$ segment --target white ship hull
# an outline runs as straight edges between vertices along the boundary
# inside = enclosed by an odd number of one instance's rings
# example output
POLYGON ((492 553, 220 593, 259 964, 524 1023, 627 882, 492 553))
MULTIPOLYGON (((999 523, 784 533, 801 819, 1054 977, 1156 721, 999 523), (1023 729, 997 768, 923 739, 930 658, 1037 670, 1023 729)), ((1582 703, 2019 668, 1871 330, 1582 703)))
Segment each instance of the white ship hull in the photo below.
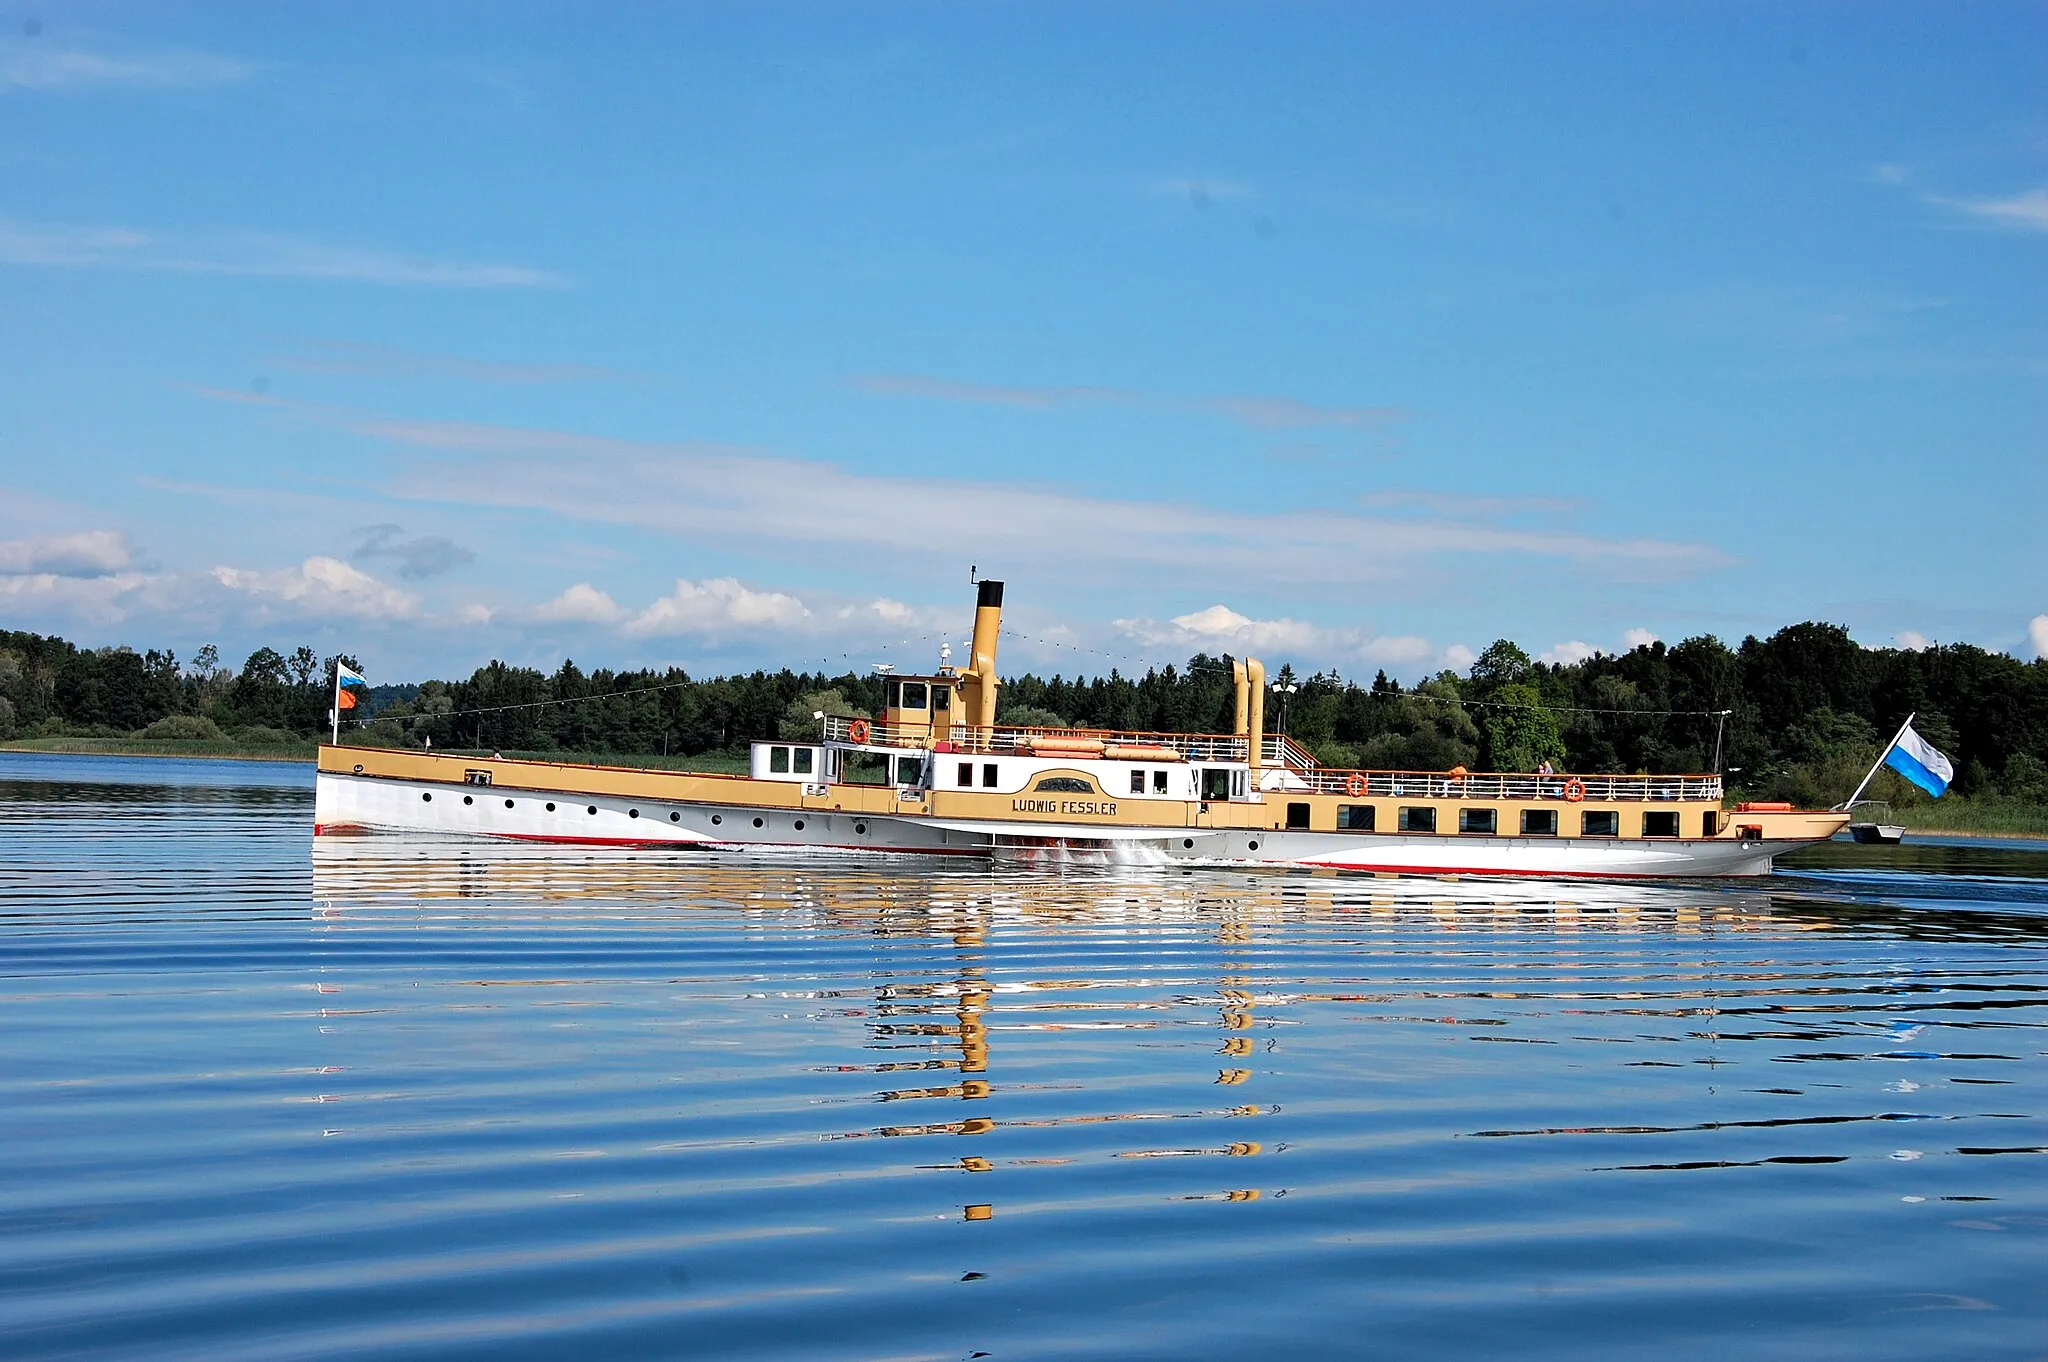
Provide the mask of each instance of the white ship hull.
POLYGON ((1097 851, 1159 861, 1405 874, 1659 878, 1678 876, 1756 876, 1770 873, 1772 858, 1811 839, 1568 838, 1129 826, 951 819, 921 814, 872 814, 683 801, 417 782, 321 771, 316 779, 316 832, 470 836, 536 843, 716 850, 742 848, 981 856, 1038 848, 1097 851))

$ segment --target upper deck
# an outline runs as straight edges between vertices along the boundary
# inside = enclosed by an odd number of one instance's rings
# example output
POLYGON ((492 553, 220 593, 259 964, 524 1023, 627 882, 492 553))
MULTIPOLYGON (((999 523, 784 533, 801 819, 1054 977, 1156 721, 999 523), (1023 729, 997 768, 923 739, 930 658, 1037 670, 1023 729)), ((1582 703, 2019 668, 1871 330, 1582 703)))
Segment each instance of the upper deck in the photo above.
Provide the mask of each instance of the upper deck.
POLYGON ((1252 762, 1251 736, 1002 725, 947 724, 942 738, 929 725, 828 717, 822 722, 825 743, 852 748, 998 754, 1085 761, 1184 762, 1195 765, 1262 769, 1255 790, 1366 797, 1400 797, 1484 801, 1539 801, 1572 797, 1597 802, 1722 801, 1724 783, 1719 775, 1460 773, 1322 767, 1308 750, 1281 734, 1260 735, 1257 764, 1252 762))

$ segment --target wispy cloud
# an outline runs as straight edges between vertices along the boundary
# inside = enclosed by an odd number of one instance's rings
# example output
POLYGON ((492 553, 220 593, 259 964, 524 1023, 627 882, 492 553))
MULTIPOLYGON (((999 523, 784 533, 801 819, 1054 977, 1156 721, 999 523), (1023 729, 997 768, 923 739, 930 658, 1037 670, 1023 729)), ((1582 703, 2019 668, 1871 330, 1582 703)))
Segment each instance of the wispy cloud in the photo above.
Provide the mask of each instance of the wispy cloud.
POLYGON ((1576 499, 1537 495, 1525 496, 1474 495, 1417 489, 1386 489, 1362 495, 1358 504, 1373 509, 1398 509, 1411 508, 1433 514, 1462 519, 1491 520, 1526 514, 1563 514, 1584 510, 1585 502, 1576 499))
POLYGON ((11 91, 74 93, 106 88, 189 89, 240 81, 261 68, 255 63, 211 53, 186 51, 120 55, 41 46, 23 46, 0 54, 0 93, 11 91))
POLYGON ((1398 406, 1337 406, 1317 404, 1290 397, 1249 394, 1186 397, 1099 386, 1030 386, 994 385, 907 374, 867 374, 854 377, 855 386, 872 393, 1031 409, 1092 405, 1124 405, 1171 411, 1207 412, 1261 429, 1374 428, 1405 417, 1408 411, 1398 406))
POLYGON ((462 504, 535 509, 596 523, 619 524, 758 550, 765 543, 808 549, 837 545, 896 552, 902 523, 972 524, 983 562, 1031 562, 1049 575, 1094 579, 1107 570, 1170 569, 1184 582, 1348 585, 1440 576, 1446 560, 1475 557, 1533 559, 1600 567, 1614 577, 1642 580, 1689 576, 1727 564, 1727 556, 1708 546, 1644 538, 1621 538, 1442 519, 1374 517, 1330 509, 1249 514, 1180 503, 1090 497, 1085 494, 997 483, 874 475, 736 446, 655 444, 579 434, 442 421, 359 418, 349 422, 360 433, 416 451, 390 491, 397 496, 462 504))
POLYGON ((1261 654, 1352 661, 1380 668, 1395 668, 1412 674, 1429 664, 1469 666, 1473 653, 1461 643, 1441 649, 1420 635, 1370 635, 1359 629, 1321 626, 1292 618, 1253 619, 1220 603, 1161 624, 1147 619, 1115 620, 1115 627, 1142 646, 1182 652, 1187 650, 1226 651, 1241 656, 1261 654))
POLYGON ((1969 198, 1929 196, 1928 202, 1998 225, 2028 231, 2048 231, 2048 186, 2001 197, 1969 198))
POLYGON ((317 339, 302 343, 298 353, 280 355, 268 361, 277 367, 298 372, 345 376, 450 378, 481 383, 525 385, 637 378, 634 374, 598 366, 562 363, 510 363, 420 352, 375 343, 317 339))
POLYGON ((458 288, 513 288, 562 287, 569 281, 558 275, 526 267, 468 263, 329 244, 303 238, 259 232, 172 233, 150 232, 124 227, 91 227, 31 222, 0 217, 0 263, 24 266, 122 269, 248 277, 292 278, 458 288))
POLYGON ((2028 626, 2028 641, 2035 659, 2048 659, 2048 614, 2040 614, 2031 619, 2028 626))

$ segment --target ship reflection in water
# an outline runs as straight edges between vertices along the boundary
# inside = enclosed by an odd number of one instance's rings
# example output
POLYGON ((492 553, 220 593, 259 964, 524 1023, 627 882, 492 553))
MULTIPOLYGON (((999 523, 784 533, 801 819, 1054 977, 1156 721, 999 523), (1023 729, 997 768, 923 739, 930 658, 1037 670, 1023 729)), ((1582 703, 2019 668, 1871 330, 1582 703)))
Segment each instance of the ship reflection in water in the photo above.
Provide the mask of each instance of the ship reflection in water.
MULTIPOLYGON (((659 983, 687 1044, 661 1079, 684 1086, 677 1152, 761 1139, 709 1130, 724 1089, 815 1081, 818 1122, 773 1139, 906 1141, 916 1151, 866 1156, 908 1174, 962 1176, 945 1213, 964 1221, 1102 1213, 1118 1201, 1246 1203, 1301 1196, 1356 1200, 1423 1192, 1460 1203, 1504 1170, 1491 1142, 1543 1135, 1561 1146, 1514 1173, 1547 1184, 1600 1174, 1865 1164, 1853 1196, 1839 1183, 1798 1188, 1825 1218, 1972 1194, 1985 1185, 1984 1153, 2042 1154, 2040 961, 2004 978, 1934 965, 1897 946, 1908 938, 2043 945, 2039 912, 1855 904, 1794 880, 1763 887, 1571 884, 1130 870, 1037 861, 978 871, 808 859, 699 862, 645 854, 325 840, 314 849, 315 897, 327 932, 562 932, 565 946, 614 924, 656 929, 641 945, 683 970, 659 983)), ((1576 1216, 1523 1227, 1535 1237, 1660 1238, 1684 1220, 1702 1234, 1755 1233, 1759 1188, 1589 1183, 1576 1216)), ((474 988, 522 986, 552 1007, 619 1006, 620 980, 608 962, 587 975, 477 977, 474 988)), ((1453 1214, 1434 1233, 1486 1242, 1528 1209, 1507 1186, 1508 1204, 1453 1214)), ((1368 1215, 1320 1224, 1344 1244, 1419 1233, 1368 1215)), ((937 1194, 903 1191, 896 1214, 934 1216, 937 1194)), ((2040 1247, 2043 1220, 2013 1221, 2040 1247)), ((1534 1250, 1517 1278, 1545 1274, 1534 1250)))
POLYGON ((11 1357, 1419 1357, 2032 1356, 2048 1333, 2048 888, 2038 855, 1849 847, 1764 881, 1638 885, 1417 879, 1098 865, 1024 856, 991 866, 319 838, 308 866, 306 781, 123 765, 129 785, 0 777, 0 1351, 11 1357))

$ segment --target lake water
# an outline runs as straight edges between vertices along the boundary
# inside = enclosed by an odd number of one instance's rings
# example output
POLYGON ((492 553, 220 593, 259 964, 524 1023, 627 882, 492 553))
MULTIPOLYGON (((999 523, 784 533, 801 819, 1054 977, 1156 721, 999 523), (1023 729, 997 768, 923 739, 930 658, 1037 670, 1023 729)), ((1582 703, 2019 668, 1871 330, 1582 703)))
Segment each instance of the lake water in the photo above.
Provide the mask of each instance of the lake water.
POLYGON ((1023 864, 997 867, 544 850, 310 837, 311 773, 304 767, 0 755, 0 1354, 10 1358, 1561 1358, 2038 1358, 2048 1353, 2048 853, 1976 845, 1820 848, 1772 880, 1702 885, 1511 884, 1023 864))

